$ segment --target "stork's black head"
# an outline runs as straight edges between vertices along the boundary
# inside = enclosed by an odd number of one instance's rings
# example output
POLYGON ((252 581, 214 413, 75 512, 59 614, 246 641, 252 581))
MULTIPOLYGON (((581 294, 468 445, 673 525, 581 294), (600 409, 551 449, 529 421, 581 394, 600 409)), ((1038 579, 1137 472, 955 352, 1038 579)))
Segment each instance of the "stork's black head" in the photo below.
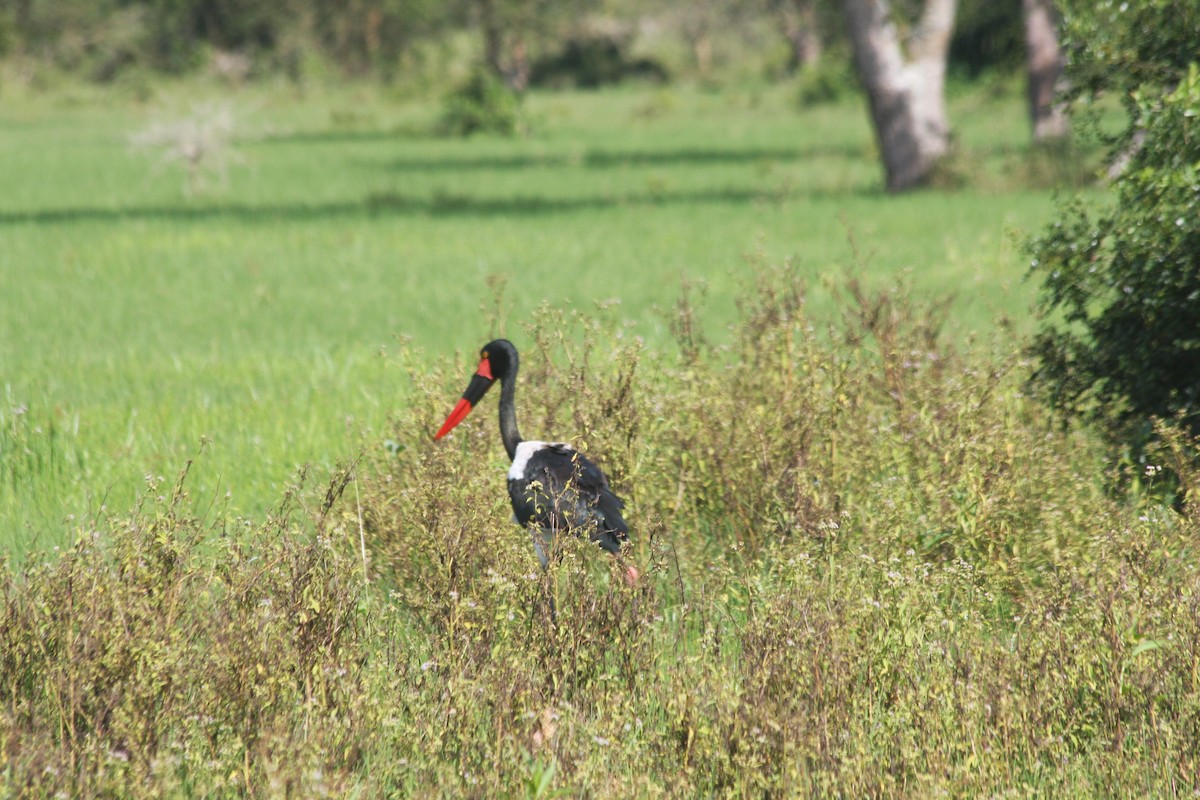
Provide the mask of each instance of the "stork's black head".
POLYGON ((484 346, 480 351, 481 367, 485 361, 490 365, 490 374, 497 380, 503 381, 514 377, 517 371, 518 363, 518 355, 515 346, 506 339, 496 339, 484 346))
POLYGON ((516 349, 509 341, 501 339, 491 341, 481 349, 479 365, 463 395, 434 438, 439 440, 464 419, 491 387, 496 380, 505 381, 515 377, 518 366, 518 357, 516 349))

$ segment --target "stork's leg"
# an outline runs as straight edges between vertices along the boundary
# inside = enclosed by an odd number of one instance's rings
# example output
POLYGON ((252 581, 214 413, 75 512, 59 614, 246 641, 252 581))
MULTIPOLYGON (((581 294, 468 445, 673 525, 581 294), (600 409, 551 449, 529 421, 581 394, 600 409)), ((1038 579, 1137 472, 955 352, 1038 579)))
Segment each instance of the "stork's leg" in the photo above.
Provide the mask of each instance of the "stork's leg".
POLYGON ((543 569, 548 567, 550 554, 552 549, 553 541, 553 533, 548 529, 531 528, 531 536, 536 554, 543 569))
POLYGON ((549 572, 548 567, 554 541, 553 531, 531 526, 530 531, 534 549, 543 570, 543 584, 549 604, 551 624, 557 625, 556 605, 553 587, 550 582, 552 577, 549 572))

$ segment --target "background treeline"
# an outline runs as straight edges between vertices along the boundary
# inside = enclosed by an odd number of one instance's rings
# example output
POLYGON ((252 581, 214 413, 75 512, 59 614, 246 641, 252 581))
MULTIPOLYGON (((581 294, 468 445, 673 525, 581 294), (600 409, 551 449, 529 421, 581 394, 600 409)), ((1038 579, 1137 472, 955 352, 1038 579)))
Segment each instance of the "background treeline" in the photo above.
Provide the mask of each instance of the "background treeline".
POLYGON ((321 57, 353 75, 377 70, 389 75, 416 38, 436 32, 449 8, 429 0, 399 0, 395 2, 336 2, 332 1, 261 3, 239 0, 15 0, 0 18, 0 45, 5 55, 22 57, 100 81, 110 81, 125 71, 137 68, 172 74, 188 73, 222 58, 243 75, 277 71, 299 77, 306 59, 321 57))
MULTIPOLYGON (((840 6, 830 0, 715 0, 683 6, 659 0, 571 0, 555 4, 541 0, 325 0, 260 3, 249 0, 8 0, 0 6, 0 58, 23 64, 26 76, 50 69, 105 83, 137 71, 179 75, 208 68, 237 79, 284 75, 297 81, 321 73, 403 82, 408 76, 440 71, 449 63, 465 66, 484 62, 519 85, 531 76, 552 83, 563 77, 589 86, 633 75, 706 77, 731 64, 780 76, 825 61, 848 71, 848 54, 840 6), (640 59, 641 69, 623 69, 621 63, 640 59)), ((974 0, 960 4, 951 54, 951 71, 975 77, 993 67, 1017 68, 1024 54, 1021 2, 974 0)))

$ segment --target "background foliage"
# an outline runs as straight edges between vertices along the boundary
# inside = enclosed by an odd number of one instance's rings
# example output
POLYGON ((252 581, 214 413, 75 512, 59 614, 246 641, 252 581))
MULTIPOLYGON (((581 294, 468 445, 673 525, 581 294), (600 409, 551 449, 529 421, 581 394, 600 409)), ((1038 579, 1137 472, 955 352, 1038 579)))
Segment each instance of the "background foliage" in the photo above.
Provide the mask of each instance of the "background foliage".
MULTIPOLYGON (((542 58, 544 82, 547 68, 583 76, 584 86, 613 71, 613 54, 602 45, 617 46, 632 64, 618 72, 626 77, 660 79, 670 71, 711 76, 711 64, 735 68, 739 60, 766 69, 789 60, 784 36, 789 9, 806 3, 775 0, 706 0, 682 14, 675 4, 660 1, 576 0, 570 3, 548 3, 537 0, 457 0, 447 3, 424 0, 373 0, 259 3, 233 0, 15 0, 0 10, 0 55, 18 56, 32 69, 52 67, 105 83, 142 70, 180 74, 207 67, 236 80, 279 73, 298 81, 318 76, 329 67, 345 76, 373 75, 389 81, 403 80, 454 60, 464 36, 476 42, 474 60, 482 62, 490 39, 498 49, 499 69, 513 69, 513 49, 519 44, 529 65, 542 58)), ((963 2, 952 60, 972 77, 990 69, 1010 69, 1019 64, 1022 52, 1020 3, 975 2, 963 2)), ((846 57, 837 4, 815 0, 817 36, 843 62, 846 57)))

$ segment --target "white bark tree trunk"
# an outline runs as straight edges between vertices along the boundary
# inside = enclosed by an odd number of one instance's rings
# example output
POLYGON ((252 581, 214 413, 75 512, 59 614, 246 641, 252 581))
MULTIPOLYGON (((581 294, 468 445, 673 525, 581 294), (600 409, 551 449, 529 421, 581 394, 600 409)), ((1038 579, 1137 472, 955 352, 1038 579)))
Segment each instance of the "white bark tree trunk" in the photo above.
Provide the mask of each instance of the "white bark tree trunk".
POLYGON ((928 180, 936 163, 950 150, 950 129, 946 113, 944 93, 947 58, 958 0, 925 0, 921 18, 903 46, 888 0, 844 0, 843 6, 858 73, 867 91, 876 136, 884 163, 888 191, 899 192, 919 186, 928 180))
POLYGON ((1069 124, 1064 106, 1056 101, 1056 94, 1062 77, 1064 64, 1056 29, 1052 0, 1023 0, 1023 8, 1027 49, 1029 106, 1034 142, 1041 142, 1066 137, 1069 132, 1069 124))

